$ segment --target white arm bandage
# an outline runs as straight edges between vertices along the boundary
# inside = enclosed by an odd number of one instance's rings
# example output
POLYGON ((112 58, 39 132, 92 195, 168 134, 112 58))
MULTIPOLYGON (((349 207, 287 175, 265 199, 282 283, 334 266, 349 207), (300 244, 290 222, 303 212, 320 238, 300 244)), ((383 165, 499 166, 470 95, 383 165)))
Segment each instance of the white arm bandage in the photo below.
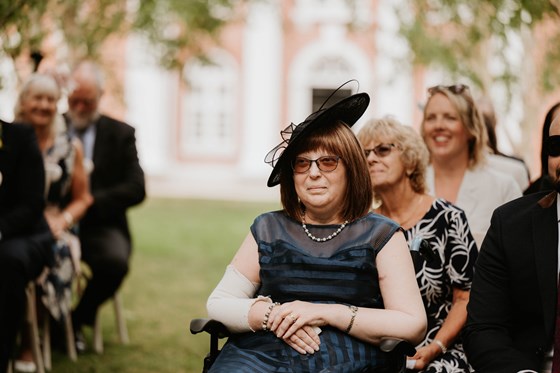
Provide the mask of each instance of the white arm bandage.
POLYGON ((253 283, 231 265, 228 265, 222 279, 209 297, 207 303, 207 311, 209 317, 221 322, 227 327, 230 332, 239 333, 253 331, 249 325, 248 314, 251 307, 256 301, 262 301, 273 302, 270 298, 261 296, 257 298, 253 298, 258 288, 259 284, 253 283))

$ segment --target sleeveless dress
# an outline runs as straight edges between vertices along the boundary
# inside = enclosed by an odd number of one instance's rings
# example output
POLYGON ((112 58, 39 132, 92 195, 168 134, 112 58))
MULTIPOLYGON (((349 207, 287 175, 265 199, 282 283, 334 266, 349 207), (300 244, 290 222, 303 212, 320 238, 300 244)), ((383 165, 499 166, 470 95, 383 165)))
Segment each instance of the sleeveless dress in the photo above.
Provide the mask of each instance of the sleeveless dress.
MULTIPOLYGON (((428 243, 430 252, 423 251, 418 255, 413 255, 417 280, 426 310, 428 325, 426 338, 416 347, 426 346, 432 342, 448 314, 452 304, 453 294, 453 289, 470 290, 474 271, 474 266, 478 253, 477 247, 468 225, 466 215, 461 209, 442 199, 436 199, 429 210, 416 225, 404 232, 410 247, 415 237, 420 237, 428 243)), ((442 354, 429 364, 422 372, 436 373, 466 373, 471 371, 464 352, 460 336, 447 348, 447 352, 442 354)))
MULTIPOLYGON (((52 316, 57 320, 61 320, 71 311, 72 297, 72 281, 79 265, 80 248, 77 236, 71 231, 67 231, 53 244, 52 249, 55 261, 46 274, 46 278, 42 283, 41 300, 52 316)), ((70 137, 66 131, 56 135, 53 145, 43 155, 46 178, 46 209, 63 210, 71 199, 71 186, 75 160, 75 151, 70 137)))
MULTIPOLYGON (((270 296, 274 301, 282 303, 298 300, 319 303, 334 303, 376 308, 384 308, 379 286, 375 257, 400 227, 387 218, 371 213, 350 223, 334 239, 324 242, 316 242, 307 237, 300 223, 288 217, 281 210, 264 214, 257 217, 251 227, 251 231, 258 245, 261 285, 256 295, 270 296)), ((300 354, 272 333, 261 331, 237 334, 230 337, 209 372, 339 372, 365 372, 377 366, 383 366, 389 356, 375 346, 352 337, 338 329, 325 326, 320 334, 320 350, 313 354, 300 354)), ((317 226, 308 224, 308 228, 315 237, 326 237, 337 229, 338 225, 317 226)))

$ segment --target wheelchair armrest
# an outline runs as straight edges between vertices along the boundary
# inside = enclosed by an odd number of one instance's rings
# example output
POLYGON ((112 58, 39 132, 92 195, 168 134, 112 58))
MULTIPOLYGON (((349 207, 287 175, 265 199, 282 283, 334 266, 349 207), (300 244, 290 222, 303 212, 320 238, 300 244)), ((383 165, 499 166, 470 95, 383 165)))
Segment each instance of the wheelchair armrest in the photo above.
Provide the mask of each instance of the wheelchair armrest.
POLYGON ((190 325, 190 332, 193 334, 197 334, 202 332, 206 332, 211 335, 215 336, 219 339, 229 337, 231 333, 229 331, 221 322, 212 319, 204 318, 197 318, 191 320, 190 325))
POLYGON ((396 354, 400 354, 408 356, 414 356, 416 352, 415 346, 414 346, 409 342, 405 340, 396 338, 382 338, 380 345, 380 349, 385 352, 395 352, 396 354))

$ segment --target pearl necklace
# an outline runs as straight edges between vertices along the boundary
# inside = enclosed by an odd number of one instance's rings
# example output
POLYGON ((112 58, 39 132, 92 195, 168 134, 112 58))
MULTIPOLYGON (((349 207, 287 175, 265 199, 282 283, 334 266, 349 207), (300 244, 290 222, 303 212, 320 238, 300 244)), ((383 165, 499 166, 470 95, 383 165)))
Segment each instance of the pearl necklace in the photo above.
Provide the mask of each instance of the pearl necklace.
POLYGON ((332 239, 338 235, 345 227, 349 222, 347 219, 335 232, 334 232, 326 237, 322 238, 315 237, 315 236, 311 234, 306 225, 305 218, 305 213, 302 217, 302 226, 305 232, 309 238, 317 242, 324 242, 332 239))

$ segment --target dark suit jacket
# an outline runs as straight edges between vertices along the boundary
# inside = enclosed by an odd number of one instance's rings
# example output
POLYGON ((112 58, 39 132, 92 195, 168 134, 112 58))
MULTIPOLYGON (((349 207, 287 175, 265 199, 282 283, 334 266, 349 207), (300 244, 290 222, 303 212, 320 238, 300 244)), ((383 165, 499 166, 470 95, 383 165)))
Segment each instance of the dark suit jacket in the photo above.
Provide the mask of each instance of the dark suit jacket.
POLYGON ((0 188, 0 242, 15 237, 28 235, 49 230, 43 217, 45 178, 43 159, 39 149, 33 128, 23 124, 10 124, 0 121, 2 145, 0 149, 0 171, 1 175, 0 188))
POLYGON ((130 238, 129 228, 126 213, 127 208, 138 204, 145 199, 145 186, 144 173, 139 163, 136 146, 135 132, 134 128, 124 123, 106 116, 101 115, 94 125, 96 126, 96 134, 93 153, 94 168, 90 178, 90 189, 95 200, 80 223, 80 229, 86 231, 91 227, 108 226, 115 227, 121 230, 126 236, 130 238))
POLYGON ((510 373, 525 369, 532 369, 538 371, 544 355, 551 346, 554 330, 557 288, 558 233, 556 193, 543 192, 522 197, 497 208, 492 216, 491 225, 483 242, 476 266, 468 307, 468 316, 463 335, 464 347, 469 361, 478 373, 510 373))

